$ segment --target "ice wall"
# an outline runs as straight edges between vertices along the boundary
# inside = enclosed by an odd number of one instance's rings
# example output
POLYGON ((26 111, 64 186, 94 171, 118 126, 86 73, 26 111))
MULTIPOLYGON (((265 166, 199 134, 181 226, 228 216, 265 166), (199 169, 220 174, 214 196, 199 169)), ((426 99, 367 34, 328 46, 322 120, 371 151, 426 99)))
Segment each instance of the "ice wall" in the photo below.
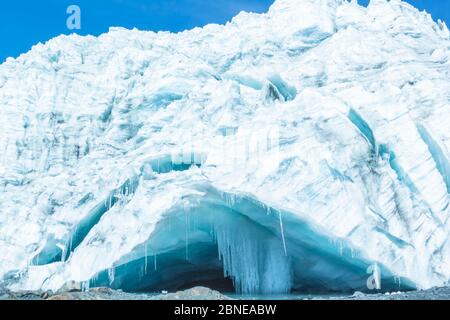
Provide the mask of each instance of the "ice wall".
POLYGON ((266 14, 241 13, 225 25, 210 25, 176 34, 112 28, 100 37, 60 36, 0 65, 0 280, 11 289, 58 289, 72 281, 84 286, 105 285, 132 291, 160 290, 202 283, 246 293, 283 293, 295 290, 313 292, 367 290, 368 266, 380 265, 382 290, 445 285, 450 279, 449 211, 450 89, 450 41, 447 26, 400 0, 376 0, 365 9, 353 1, 277 0, 266 14))

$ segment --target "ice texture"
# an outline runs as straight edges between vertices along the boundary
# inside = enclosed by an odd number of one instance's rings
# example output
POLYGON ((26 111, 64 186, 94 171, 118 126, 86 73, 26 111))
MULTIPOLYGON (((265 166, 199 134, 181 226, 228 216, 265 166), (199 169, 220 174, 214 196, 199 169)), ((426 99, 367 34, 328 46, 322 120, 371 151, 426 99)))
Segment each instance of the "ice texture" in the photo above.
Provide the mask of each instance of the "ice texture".
POLYGON ((450 171, 450 32, 444 23, 400 0, 372 0, 367 8, 349 0, 277 0, 266 14, 241 13, 225 25, 211 25, 175 34, 114 28, 98 37, 59 36, 14 59, 9 59, 0 66, 0 280, 12 290, 56 290, 77 282, 85 289, 100 285, 130 291, 176 290, 200 284, 226 288, 230 282, 239 293, 286 293, 292 291, 367 291, 368 267, 380 266, 381 288, 429 288, 450 283, 449 207, 450 171), (267 141, 267 153, 253 158, 256 149, 240 145, 249 135, 265 137, 269 127, 277 130, 267 141))

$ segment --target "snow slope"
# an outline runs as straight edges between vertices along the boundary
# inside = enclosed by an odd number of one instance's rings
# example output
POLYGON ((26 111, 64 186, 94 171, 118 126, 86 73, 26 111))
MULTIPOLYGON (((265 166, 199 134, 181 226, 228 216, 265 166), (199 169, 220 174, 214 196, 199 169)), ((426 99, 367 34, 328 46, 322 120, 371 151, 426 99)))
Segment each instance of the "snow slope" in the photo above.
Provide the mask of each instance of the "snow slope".
POLYGON ((71 282, 84 286, 105 285, 131 291, 148 291, 202 284, 224 285, 223 275, 233 280, 236 291, 244 293, 280 293, 292 291, 366 290, 367 268, 376 263, 381 268, 381 289, 423 287, 448 284, 450 279, 449 208, 450 176, 450 33, 444 23, 435 23, 430 16, 401 1, 372 0, 367 9, 345 0, 277 0, 266 14, 241 13, 226 25, 210 25, 176 34, 114 28, 99 37, 60 36, 0 65, 0 280, 12 289, 58 289, 71 282))

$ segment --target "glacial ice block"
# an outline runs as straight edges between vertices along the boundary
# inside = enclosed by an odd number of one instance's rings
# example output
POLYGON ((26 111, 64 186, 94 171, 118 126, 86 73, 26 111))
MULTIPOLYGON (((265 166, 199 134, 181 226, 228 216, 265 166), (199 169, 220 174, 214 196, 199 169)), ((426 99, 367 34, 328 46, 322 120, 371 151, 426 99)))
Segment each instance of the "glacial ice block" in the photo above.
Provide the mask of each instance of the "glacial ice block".
POLYGON ((241 13, 225 25, 211 25, 175 34, 113 28, 98 37, 59 36, 0 66, 0 283, 13 290, 57 290, 74 281, 86 289, 99 285, 137 292, 172 290, 202 285, 245 294, 303 292, 372 291, 368 283, 376 269, 381 291, 430 287, 448 284, 450 277, 449 166, 450 152, 450 43, 448 27, 403 1, 372 1, 366 9, 353 0, 277 0, 266 14, 241 13))

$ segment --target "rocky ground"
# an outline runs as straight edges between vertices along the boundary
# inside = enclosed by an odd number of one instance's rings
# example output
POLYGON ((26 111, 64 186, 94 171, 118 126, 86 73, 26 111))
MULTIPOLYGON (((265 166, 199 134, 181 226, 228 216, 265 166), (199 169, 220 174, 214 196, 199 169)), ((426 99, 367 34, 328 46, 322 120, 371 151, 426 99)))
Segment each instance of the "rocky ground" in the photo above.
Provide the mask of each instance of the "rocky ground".
POLYGON ((349 297, 337 298, 335 299, 344 300, 450 300, 450 287, 444 287, 442 288, 433 288, 428 290, 405 292, 401 292, 378 294, 373 294, 369 295, 358 292, 349 297))
POLYGON ((7 292, 9 291, 0 292, 0 300, 229 300, 230 298, 217 291, 202 287, 197 287, 187 290, 174 293, 160 294, 148 295, 150 294, 132 294, 101 287, 103 288, 92 288, 89 292, 73 291, 61 292, 54 294, 50 292, 7 292))
MULTIPOLYGON (((151 295, 147 294, 134 294, 117 291, 106 288, 92 288, 89 292, 73 291, 62 292, 54 294, 50 292, 10 292, 6 291, 0 292, 0 300, 230 300, 231 298, 224 295, 217 291, 202 287, 196 287, 191 289, 174 293, 160 294, 151 295)), ((305 297, 301 299, 306 300, 450 300, 450 287, 445 287, 421 291, 375 294, 368 295, 358 292, 350 296, 319 297, 315 296, 305 297)))

